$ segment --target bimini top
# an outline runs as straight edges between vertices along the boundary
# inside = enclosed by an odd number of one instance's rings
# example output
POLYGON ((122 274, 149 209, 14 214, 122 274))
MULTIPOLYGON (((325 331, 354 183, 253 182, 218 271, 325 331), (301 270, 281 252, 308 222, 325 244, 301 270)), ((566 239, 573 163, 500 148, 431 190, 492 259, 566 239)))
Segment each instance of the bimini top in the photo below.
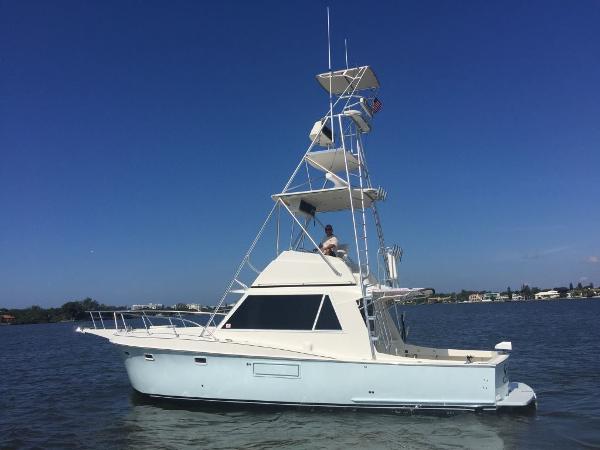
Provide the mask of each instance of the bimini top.
POLYGON ((344 93, 349 94, 356 90, 372 89, 379 88, 379 81, 370 66, 362 66, 331 72, 323 73, 316 76, 317 80, 326 91, 330 93, 330 76, 331 78, 331 93, 336 95, 344 93))
POLYGON ((359 166, 359 162, 356 156, 350 152, 348 152, 341 148, 308 152, 304 159, 316 169, 323 171, 325 169, 334 173, 345 171, 347 165, 349 171, 357 170, 359 166))
MULTIPOLYGON (((350 209, 350 197, 347 187, 336 187, 334 188, 324 189, 308 191, 283 193, 272 195, 273 200, 282 200, 293 212, 302 211, 300 204, 301 201, 315 208, 315 212, 330 212, 350 209)), ((371 188, 362 189, 364 196, 364 204, 365 208, 370 207, 373 202, 379 199, 379 193, 377 189, 371 188)), ((352 188, 352 200, 355 208, 359 208, 361 203, 361 188, 352 188)))

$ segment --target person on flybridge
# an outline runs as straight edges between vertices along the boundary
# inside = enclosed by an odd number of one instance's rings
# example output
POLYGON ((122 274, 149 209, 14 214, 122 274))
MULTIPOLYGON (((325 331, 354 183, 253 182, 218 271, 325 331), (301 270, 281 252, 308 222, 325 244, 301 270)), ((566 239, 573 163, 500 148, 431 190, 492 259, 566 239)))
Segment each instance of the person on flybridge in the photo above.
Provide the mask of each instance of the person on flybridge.
POLYGON ((319 247, 323 253, 323 254, 331 256, 336 256, 336 252, 338 245, 338 241, 337 237, 333 233, 333 229, 332 225, 328 224, 325 227, 326 236, 324 236, 319 245, 319 247))

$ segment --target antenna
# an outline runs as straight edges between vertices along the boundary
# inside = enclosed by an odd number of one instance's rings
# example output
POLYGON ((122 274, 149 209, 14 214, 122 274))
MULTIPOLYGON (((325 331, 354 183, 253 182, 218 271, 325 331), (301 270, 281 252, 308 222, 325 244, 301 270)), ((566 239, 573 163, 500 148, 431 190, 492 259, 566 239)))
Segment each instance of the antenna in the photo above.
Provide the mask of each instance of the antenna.
POLYGON ((328 46, 328 68, 331 73, 332 68, 331 61, 331 49, 330 28, 330 9, 328 5, 327 8, 327 26, 328 46))
POLYGON ((328 60, 329 76, 330 74, 329 81, 329 97, 330 109, 329 113, 330 117, 330 124, 332 131, 332 140, 335 141, 334 127, 333 118, 333 113, 332 90, 332 78, 333 76, 331 60, 331 49, 330 26, 330 9, 327 5, 327 23, 328 45, 328 60))
POLYGON ((344 39, 345 47, 345 54, 346 68, 349 69, 348 57, 348 53, 347 38, 344 39))

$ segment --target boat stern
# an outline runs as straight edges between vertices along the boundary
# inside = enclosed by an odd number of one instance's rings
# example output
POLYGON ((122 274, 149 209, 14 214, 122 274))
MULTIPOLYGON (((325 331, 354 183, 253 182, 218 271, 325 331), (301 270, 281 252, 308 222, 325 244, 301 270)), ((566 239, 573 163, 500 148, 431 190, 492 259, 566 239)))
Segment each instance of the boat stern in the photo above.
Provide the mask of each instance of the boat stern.
MULTIPOLYGON (((515 408, 521 408, 536 404, 536 395, 532 388, 523 383, 517 382, 510 382, 508 373, 509 363, 508 365, 509 354, 500 355, 505 359, 498 363, 495 368, 496 378, 496 409, 515 408)), ((498 346, 495 348, 498 350, 498 346)))

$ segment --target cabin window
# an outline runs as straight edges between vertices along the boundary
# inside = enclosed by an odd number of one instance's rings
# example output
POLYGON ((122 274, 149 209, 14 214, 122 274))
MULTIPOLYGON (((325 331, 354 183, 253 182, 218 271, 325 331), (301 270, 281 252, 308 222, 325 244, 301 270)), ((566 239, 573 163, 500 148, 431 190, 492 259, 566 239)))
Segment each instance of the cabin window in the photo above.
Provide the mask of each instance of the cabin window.
POLYGON ((259 329, 282 330, 338 330, 342 329, 329 296, 317 294, 315 295, 249 295, 224 325, 224 329, 259 329))
POLYGON ((282 330, 312 330, 323 295, 249 295, 243 302, 228 321, 223 326, 227 329, 259 329, 282 330))
POLYGON ((326 295, 324 298, 322 306, 315 326, 315 330, 340 330, 342 329, 332 304, 330 298, 326 295))

